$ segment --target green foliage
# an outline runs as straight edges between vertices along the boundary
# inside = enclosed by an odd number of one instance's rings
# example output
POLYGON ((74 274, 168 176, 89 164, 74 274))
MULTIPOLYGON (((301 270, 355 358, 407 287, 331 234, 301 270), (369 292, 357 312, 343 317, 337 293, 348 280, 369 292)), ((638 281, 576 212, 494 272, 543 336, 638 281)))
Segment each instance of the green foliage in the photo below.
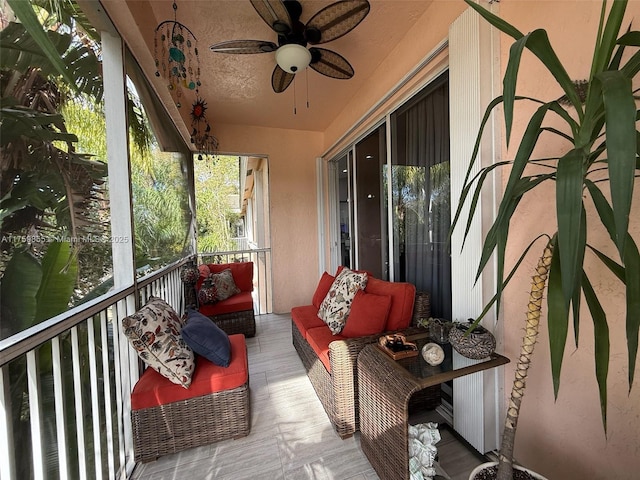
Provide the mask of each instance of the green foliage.
POLYGON ((136 247, 136 262, 138 267, 149 265, 162 265, 178 258, 186 252, 188 245, 188 227, 190 215, 187 202, 188 197, 186 181, 183 175, 179 155, 160 152, 153 148, 146 159, 135 152, 132 159, 132 185, 134 224, 136 247))
POLYGON ((204 160, 194 162, 196 205, 198 224, 198 251, 203 252, 229 251, 234 249, 230 226, 236 223, 239 216, 232 211, 229 201, 229 195, 239 195, 239 159, 235 156, 224 156, 206 156, 204 160))
MULTIPOLYGON (((79 34, 77 30, 64 33, 51 29, 45 29, 35 12, 33 2, 26 2, 22 0, 6 0, 22 23, 13 23, 2 30, 2 46, 0 54, 2 68, 12 68, 21 73, 25 73, 28 69, 34 66, 41 68, 43 77, 61 77, 62 81, 73 91, 87 93, 100 102, 103 89, 98 60, 96 54, 90 49, 75 40, 79 34)), ((57 2, 40 2, 42 7, 51 8, 52 25, 56 25, 56 20, 66 21, 69 28, 78 25, 69 14, 59 14, 65 10, 52 11, 51 6, 57 2)), ((73 7, 73 3, 60 1, 57 6, 73 7)), ((94 36, 96 31, 90 30, 94 36)))
POLYGON ((2 299, 3 338, 26 329, 40 322, 63 312, 67 309, 76 280, 78 263, 75 255, 69 242, 56 242, 49 244, 41 261, 26 249, 14 253, 6 268, 0 284, 0 295, 2 299))
POLYGON ((549 279, 547 300, 553 384, 556 396, 560 385, 560 375, 568 331, 569 318, 573 318, 574 335, 577 346, 580 326, 580 301, 583 294, 594 324, 595 348, 594 357, 603 421, 606 431, 607 378, 609 359, 610 324, 597 294, 584 270, 585 252, 590 251, 624 283, 626 302, 626 329, 630 389, 633 383, 640 325, 640 256, 628 227, 635 178, 639 170, 636 120, 640 114, 636 107, 631 83, 640 69, 640 51, 623 56, 626 47, 640 47, 640 32, 633 31, 620 35, 627 1, 615 1, 608 10, 603 2, 601 22, 589 76, 586 98, 582 99, 552 47, 544 30, 536 30, 526 35, 474 2, 466 0, 469 5, 494 26, 515 39, 503 81, 503 95, 490 104, 484 116, 452 229, 458 224, 464 204, 469 204, 468 225, 476 210, 479 193, 489 172, 508 164, 511 169, 495 221, 485 239, 478 275, 483 271, 493 253, 497 253, 497 293, 489 305, 500 302, 502 290, 512 277, 515 269, 504 279, 505 252, 511 220, 523 196, 543 183, 554 182, 557 224, 549 232, 554 249, 549 279), (515 102, 532 102, 538 106, 530 118, 513 160, 484 168, 472 179, 470 173, 475 161, 483 131, 494 108, 503 103, 507 137, 510 141, 515 102), (562 89, 568 105, 556 100, 548 101, 516 96, 517 78, 523 51, 528 49, 540 60, 562 89), (619 253, 618 261, 606 256, 587 243, 587 233, 595 222, 602 223, 619 253), (559 137, 567 147, 556 159, 534 159, 533 154, 540 138, 559 137), (552 114, 565 125, 559 129, 544 127, 544 122, 552 114), (533 164, 546 167, 548 173, 527 174, 527 167, 533 164), (597 214, 586 215, 588 197, 595 205, 597 214))

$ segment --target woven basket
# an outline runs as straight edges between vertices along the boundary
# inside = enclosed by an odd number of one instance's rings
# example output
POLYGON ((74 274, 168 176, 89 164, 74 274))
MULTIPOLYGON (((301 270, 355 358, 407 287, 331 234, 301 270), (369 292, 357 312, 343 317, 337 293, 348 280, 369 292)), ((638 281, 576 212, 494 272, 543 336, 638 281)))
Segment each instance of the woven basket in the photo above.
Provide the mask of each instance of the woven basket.
POLYGON ((495 351, 496 341, 492 333, 483 327, 479 325, 469 334, 466 334, 470 324, 457 323, 450 329, 449 336, 449 340, 453 348, 459 353, 465 357, 472 359, 483 359, 489 357, 495 351))

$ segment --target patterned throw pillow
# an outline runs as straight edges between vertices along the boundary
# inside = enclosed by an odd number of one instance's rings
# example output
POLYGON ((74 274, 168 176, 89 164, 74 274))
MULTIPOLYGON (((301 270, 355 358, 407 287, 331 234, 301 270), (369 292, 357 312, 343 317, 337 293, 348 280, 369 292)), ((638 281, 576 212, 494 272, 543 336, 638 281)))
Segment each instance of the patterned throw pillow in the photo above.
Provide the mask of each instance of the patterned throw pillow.
POLYGON ((198 300, 200 304, 214 304, 217 300, 217 289, 213 282, 211 278, 207 277, 204 281, 198 293, 198 300))
POLYGON ((332 285, 319 308, 318 315, 327 325, 334 335, 341 332, 348 318, 353 300, 358 290, 362 290, 366 287, 368 276, 366 272, 357 273, 345 267, 336 277, 332 285))
POLYGON ((176 384, 189 388, 194 370, 194 353, 181 337, 182 323, 174 309, 162 299, 155 297, 151 297, 145 306, 135 313, 122 319, 123 332, 141 359, 149 366, 176 384))
POLYGON ((218 273, 210 274, 209 277, 212 281, 217 291, 216 300, 221 301, 241 292, 239 288, 236 285, 232 274, 231 269, 226 269, 218 273))

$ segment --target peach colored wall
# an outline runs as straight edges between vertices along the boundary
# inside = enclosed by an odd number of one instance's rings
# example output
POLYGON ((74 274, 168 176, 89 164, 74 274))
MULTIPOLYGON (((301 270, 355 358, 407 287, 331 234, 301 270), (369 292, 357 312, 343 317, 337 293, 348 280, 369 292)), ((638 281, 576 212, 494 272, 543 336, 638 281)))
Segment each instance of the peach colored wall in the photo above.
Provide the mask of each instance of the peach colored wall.
MULTIPOLYGON (((460 0, 450 1, 440 1, 436 0, 416 22, 403 39, 388 57, 384 59, 366 84, 358 92, 331 124, 325 132, 325 148, 328 149, 334 145, 346 131, 350 129, 358 120, 368 112, 375 103, 388 94, 403 78, 407 73, 411 71, 441 42, 447 38, 449 25, 465 10, 466 4, 460 0)), ((369 123, 375 122, 376 118, 372 118, 369 123)), ((378 113, 378 119, 383 114, 378 113)), ((363 128, 368 128, 366 122, 363 128)))
MULTIPOLYGON (((576 350, 570 340, 565 354, 559 396, 555 403, 551 381, 546 316, 543 320, 541 338, 534 356, 520 417, 515 454, 517 460, 551 479, 636 479, 640 470, 640 389, 638 385, 628 395, 623 290, 619 282, 587 252, 587 272, 600 295, 611 329, 611 357, 609 377, 608 439, 603 433, 593 361, 593 327, 588 310, 583 303, 580 331, 580 347, 576 350)), ((597 1, 513 1, 499 3, 499 15, 524 32, 545 28, 558 55, 573 79, 583 79, 588 76, 594 39, 597 29, 601 3, 597 1)), ((550 226, 555 225, 555 205, 547 200, 553 195, 554 185, 548 185, 549 190, 525 199, 514 217, 508 249, 508 262, 513 264, 529 241, 540 232, 549 232, 550 226)), ((542 243, 528 258, 521 273, 514 280, 505 293, 503 323, 506 355, 515 359, 521 338, 531 271, 542 248, 542 243)), ((547 100, 559 97, 562 93, 537 60, 528 54, 524 57, 517 93, 547 100)), ((503 147, 503 158, 513 158, 518 142, 532 108, 526 106, 517 110, 511 148, 503 147)), ((589 243, 617 258, 606 233, 602 228, 589 228, 589 243)), ((544 139, 536 153, 541 157, 558 155, 567 147, 549 136, 544 139)), ((636 181, 636 196, 632 216, 632 236, 640 242, 640 223, 638 219, 640 182, 636 181)), ((503 36, 501 40, 502 72, 506 68, 511 38, 503 36)), ((630 1, 627 13, 628 20, 640 16, 640 2, 630 1)), ((509 388, 513 379, 513 363, 505 369, 505 386, 509 388)), ((589 205, 587 214, 592 221, 596 212, 589 205)))
POLYGON ((223 140, 219 148, 226 153, 254 154, 267 156, 269 163, 269 180, 273 293, 273 308, 275 313, 286 313, 295 305, 309 304, 319 277, 317 269, 318 259, 315 159, 322 149, 322 134, 314 132, 216 124, 215 135, 223 140))

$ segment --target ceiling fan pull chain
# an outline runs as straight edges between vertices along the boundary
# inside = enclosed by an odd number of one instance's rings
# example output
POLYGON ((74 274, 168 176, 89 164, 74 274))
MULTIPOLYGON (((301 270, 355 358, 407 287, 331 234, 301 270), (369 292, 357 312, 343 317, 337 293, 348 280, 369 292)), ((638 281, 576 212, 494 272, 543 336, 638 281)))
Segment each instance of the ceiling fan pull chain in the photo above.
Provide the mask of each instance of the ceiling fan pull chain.
POLYGON ((294 75, 293 82, 293 99, 294 111, 294 115, 297 115, 296 102, 296 80, 294 75))
POLYGON ((310 104, 309 99, 309 95, 308 76, 308 69, 305 69, 305 73, 306 91, 306 107, 309 108, 310 104))

